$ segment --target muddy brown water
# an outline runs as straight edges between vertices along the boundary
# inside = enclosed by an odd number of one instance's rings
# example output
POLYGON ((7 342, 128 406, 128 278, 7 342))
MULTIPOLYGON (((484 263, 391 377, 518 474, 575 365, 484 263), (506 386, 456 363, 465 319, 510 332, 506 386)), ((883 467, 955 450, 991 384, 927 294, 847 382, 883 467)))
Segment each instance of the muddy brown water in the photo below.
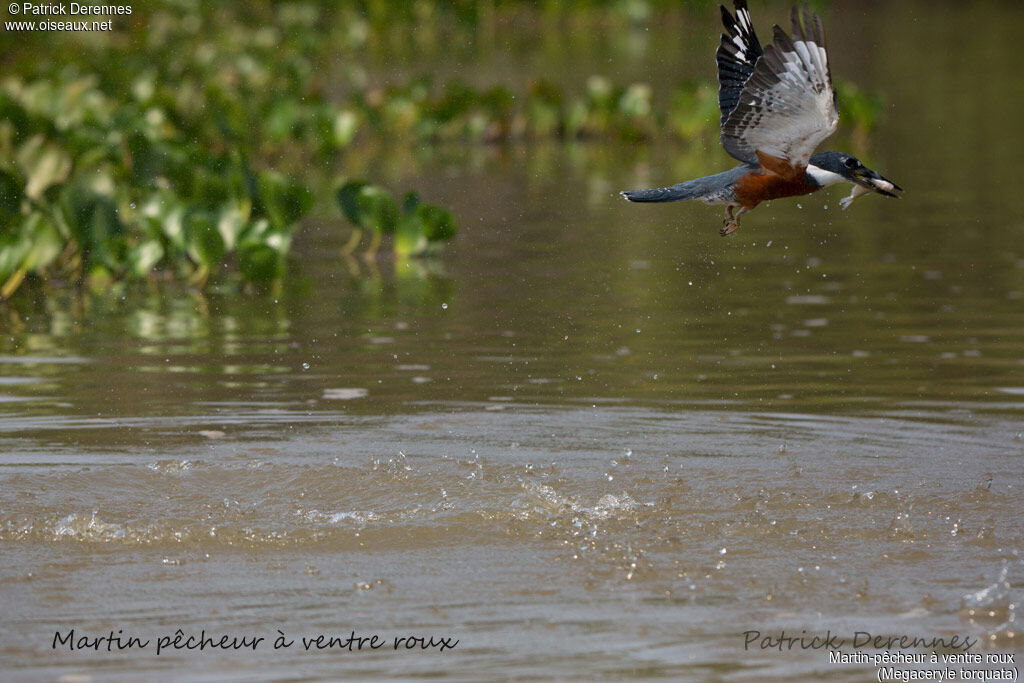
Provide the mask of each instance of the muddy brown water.
MULTIPOLYGON (((0 325, 0 662, 6 679, 47 680, 426 678, 876 679, 879 665, 904 671, 943 667, 942 663, 831 662, 829 653, 953 654, 1018 655, 1024 436, 1024 217, 1018 197, 1019 111, 1024 95, 1016 65, 1021 9, 1004 3, 836 5, 828 16, 835 72, 886 95, 888 107, 861 158, 908 190, 903 201, 865 196, 840 213, 841 189, 759 207, 730 239, 718 238, 719 210, 696 205, 628 206, 615 190, 670 182, 728 167, 713 138, 694 147, 680 142, 463 146, 381 151, 376 172, 455 208, 463 230, 437 262, 345 261, 338 253, 348 234, 340 222, 310 221, 299 236, 295 269, 281 293, 263 295, 158 291, 40 297, 29 288, 0 325)), ((708 19, 699 46, 680 47, 670 24, 611 47, 613 78, 648 72, 656 79, 709 75, 714 28, 708 19), (669 72, 690 49, 703 59, 669 72)), ((1008 669, 995 661, 948 668, 1008 669)), ((853 149, 843 133, 826 146, 853 149)))

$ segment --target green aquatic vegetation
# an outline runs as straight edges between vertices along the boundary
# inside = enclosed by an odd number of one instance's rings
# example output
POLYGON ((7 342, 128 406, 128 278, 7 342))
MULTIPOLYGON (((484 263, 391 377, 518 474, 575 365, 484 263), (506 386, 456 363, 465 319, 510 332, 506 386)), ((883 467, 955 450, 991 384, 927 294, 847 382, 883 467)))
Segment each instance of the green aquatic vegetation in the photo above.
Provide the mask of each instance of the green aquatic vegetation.
POLYGON ((834 79, 841 116, 844 123, 852 126, 854 145, 859 149, 866 149, 868 136, 875 128, 884 111, 885 101, 881 94, 864 91, 851 82, 841 79, 834 79))
POLYGON ((402 202, 403 214, 399 220, 396 229, 394 250, 397 256, 422 256, 439 251, 443 244, 455 236, 457 229, 453 214, 442 206, 423 203, 415 192, 405 194, 402 202))
POLYGON ((651 101, 653 91, 648 84, 636 83, 624 87, 614 84, 604 77, 595 75, 587 79, 584 96, 573 101, 566 112, 565 132, 568 137, 614 136, 626 138, 649 137, 656 129, 651 101))
POLYGON ((710 132, 717 132, 719 124, 718 89, 714 84, 703 82, 688 82, 678 87, 672 95, 667 116, 667 127, 671 133, 682 139, 694 139, 710 132))
MULTIPOLYGON (((497 23, 516 16, 558 35, 567 21, 575 26, 630 26, 649 21, 653 9, 672 11, 672 3, 604 1, 536 8, 517 1, 437 3, 318 2, 254 3, 246 8, 186 1, 152 3, 108 35, 27 35, 5 55, 5 75, 0 82, 0 296, 9 297, 26 277, 37 275, 51 282, 103 282, 168 277, 200 285, 223 271, 251 284, 272 281, 282 275, 294 231, 317 197, 327 198, 337 173, 363 175, 360 155, 383 139, 394 146, 454 140, 485 143, 515 140, 648 139, 670 136, 689 141, 717 132, 714 85, 684 82, 673 92, 656 94, 646 82, 616 83, 597 73, 578 85, 560 86, 539 78, 520 89, 416 78, 399 85, 370 85, 374 59, 421 64, 425 56, 491 36, 497 23), (53 52, 55 59, 38 60, 41 49, 53 52)), ((397 204, 392 215, 367 224, 366 209, 344 211, 354 226, 351 251, 367 231, 372 253, 387 236, 396 254, 434 254, 455 233, 455 220, 446 209, 411 200, 397 204)), ((867 131, 881 112, 880 101, 851 87, 839 90, 844 118, 867 131)))
MULTIPOLYGON (((329 168, 367 124, 368 109, 358 107, 358 96, 332 96, 317 75, 334 46, 318 25, 330 9, 309 4, 255 7, 266 21, 256 29, 230 10, 161 2, 146 8, 146 21, 115 37, 59 36, 61 59, 48 62, 33 59, 42 39, 32 35, 20 59, 12 52, 10 75, 0 82, 0 297, 9 297, 27 276, 38 276, 47 282, 93 283, 169 276, 203 286, 211 275, 226 271, 238 274, 243 282, 266 283, 282 276, 294 231, 333 174, 329 168)), ((387 103, 393 111, 402 108, 399 101, 387 103)), ((351 81, 359 80, 358 67, 353 67, 351 81)))
POLYGON ((361 181, 348 181, 337 192, 338 203, 344 215, 354 227, 352 235, 343 251, 350 254, 359 243, 365 230, 372 234, 370 247, 366 250, 368 255, 375 255, 384 235, 394 234, 398 221, 398 210, 394 198, 386 189, 361 181))
POLYGON ((190 140, 170 122, 162 110, 116 100, 99 91, 96 78, 84 77, 52 81, 7 79, 0 88, 0 281, 0 296, 8 298, 29 274, 73 282, 139 278, 170 272, 202 285, 214 268, 233 261, 248 282, 265 282, 280 276, 296 223, 311 208, 312 196, 303 184, 273 170, 254 170, 241 152, 215 152, 190 140))
POLYGON ((571 99, 552 84, 540 79, 530 85, 525 93, 518 96, 502 86, 478 89, 456 80, 449 81, 440 88, 434 88, 428 79, 419 79, 405 85, 373 90, 355 96, 354 103, 371 129, 381 133, 431 140, 459 139, 480 142, 502 141, 511 139, 556 137, 575 138, 603 136, 608 137, 649 137, 658 129, 651 104, 652 94, 649 85, 636 83, 626 87, 617 86, 599 75, 588 80, 585 93, 571 99))
POLYGON ((353 227, 352 236, 342 251, 347 254, 352 253, 360 242, 365 232, 370 232, 371 242, 366 251, 368 258, 375 256, 385 236, 393 237, 392 250, 397 257, 418 257, 435 253, 457 233, 456 223, 451 212, 442 207, 421 202, 419 196, 413 192, 407 193, 402 200, 401 211, 393 195, 385 188, 362 181, 355 180, 344 183, 337 192, 337 200, 342 212, 353 227))
MULTIPOLYGON (((668 96, 668 106, 656 106, 653 90, 647 83, 617 84, 598 74, 588 78, 581 93, 575 95, 543 79, 534 81, 519 96, 502 87, 475 88, 455 79, 435 88, 429 79, 418 79, 402 85, 356 93, 348 104, 350 120, 366 123, 363 127, 369 134, 437 141, 457 139, 475 142, 495 142, 523 139, 651 139, 665 135, 688 141, 719 133, 717 85, 707 82, 683 82, 668 96)), ((837 83, 844 122, 857 131, 870 131, 881 112, 881 99, 844 82, 837 83)))

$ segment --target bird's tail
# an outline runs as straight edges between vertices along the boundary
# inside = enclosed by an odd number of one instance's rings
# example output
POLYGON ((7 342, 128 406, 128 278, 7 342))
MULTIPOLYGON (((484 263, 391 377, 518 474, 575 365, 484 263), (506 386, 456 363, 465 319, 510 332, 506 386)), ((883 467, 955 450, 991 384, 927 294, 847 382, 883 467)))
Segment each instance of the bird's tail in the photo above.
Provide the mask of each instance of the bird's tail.
POLYGON ((619 193, 628 200, 634 202, 668 202, 692 199, 700 196, 700 185, 692 180, 668 187, 649 189, 623 191, 619 193))

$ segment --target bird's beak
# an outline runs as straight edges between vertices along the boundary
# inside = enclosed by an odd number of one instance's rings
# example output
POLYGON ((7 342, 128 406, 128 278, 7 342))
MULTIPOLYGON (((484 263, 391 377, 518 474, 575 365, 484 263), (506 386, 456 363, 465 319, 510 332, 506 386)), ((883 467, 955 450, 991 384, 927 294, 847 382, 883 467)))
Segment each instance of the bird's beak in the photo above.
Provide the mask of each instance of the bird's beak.
POLYGON ((895 192, 903 192, 902 188, 874 171, 866 168, 862 168, 853 172, 854 181, 858 184, 868 189, 889 197, 899 198, 899 195, 895 192))

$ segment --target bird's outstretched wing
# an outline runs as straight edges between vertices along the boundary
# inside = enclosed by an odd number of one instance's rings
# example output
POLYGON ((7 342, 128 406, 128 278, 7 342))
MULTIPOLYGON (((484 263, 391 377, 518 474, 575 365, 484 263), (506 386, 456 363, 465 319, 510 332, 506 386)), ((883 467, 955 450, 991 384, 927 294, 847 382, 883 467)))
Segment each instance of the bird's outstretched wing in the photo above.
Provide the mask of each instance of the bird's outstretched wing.
POLYGON ((773 160, 774 165, 784 168, 788 166, 794 173, 805 168, 814 149, 835 131, 838 123, 838 111, 828 63, 821 20, 805 7, 802 14, 794 7, 792 15, 793 39, 775 25, 773 43, 767 46, 740 94, 739 101, 722 126, 721 139, 726 152, 740 161, 765 166, 766 158, 773 160))
POLYGON ((732 15, 725 7, 721 5, 722 22, 727 32, 722 35, 721 43, 716 54, 718 68, 719 92, 719 104, 722 116, 721 122, 723 126, 728 117, 735 108, 745 84, 754 71, 756 63, 763 53, 762 47, 755 33, 747 6, 746 0, 734 0, 736 15, 732 15))

